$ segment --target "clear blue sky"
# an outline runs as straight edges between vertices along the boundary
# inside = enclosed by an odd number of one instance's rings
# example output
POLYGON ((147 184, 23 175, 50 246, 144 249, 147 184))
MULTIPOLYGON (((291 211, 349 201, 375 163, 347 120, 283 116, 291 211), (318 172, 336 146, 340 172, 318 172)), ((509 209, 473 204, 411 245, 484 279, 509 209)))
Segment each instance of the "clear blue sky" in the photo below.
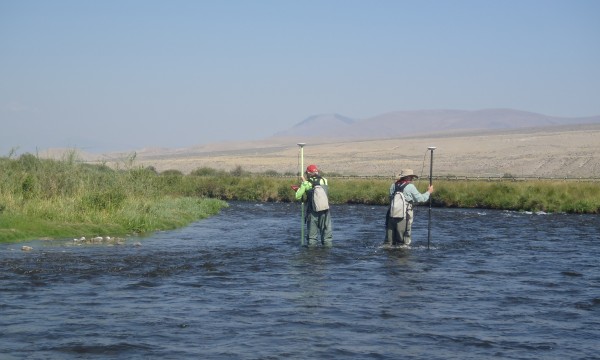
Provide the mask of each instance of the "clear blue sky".
POLYGON ((359 119, 399 110, 509 108, 567 117, 600 115, 600 0, 408 0, 301 0, 199 0, 191 1, 105 0, 99 1, 61 0, 0 0, 0 157, 17 147, 19 152, 40 150, 50 147, 74 147, 93 152, 160 147, 178 148, 220 141, 257 140, 290 127, 309 116, 324 113, 336 113, 359 119))

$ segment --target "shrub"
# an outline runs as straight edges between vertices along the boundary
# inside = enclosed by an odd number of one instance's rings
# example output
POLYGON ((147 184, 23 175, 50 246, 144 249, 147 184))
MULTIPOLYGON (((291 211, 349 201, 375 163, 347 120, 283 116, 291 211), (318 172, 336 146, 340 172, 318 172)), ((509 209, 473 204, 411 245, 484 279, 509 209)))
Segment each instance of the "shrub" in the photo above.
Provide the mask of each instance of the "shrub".
POLYGON ((202 167, 197 169, 196 169, 191 172, 190 175, 195 176, 214 176, 223 175, 226 173, 212 168, 206 167, 202 167))
POLYGON ((107 210, 113 210, 118 208, 122 206, 127 196, 121 191, 112 191, 104 190, 102 191, 94 192, 84 195, 81 200, 81 205, 84 211, 91 209, 98 211, 107 210))

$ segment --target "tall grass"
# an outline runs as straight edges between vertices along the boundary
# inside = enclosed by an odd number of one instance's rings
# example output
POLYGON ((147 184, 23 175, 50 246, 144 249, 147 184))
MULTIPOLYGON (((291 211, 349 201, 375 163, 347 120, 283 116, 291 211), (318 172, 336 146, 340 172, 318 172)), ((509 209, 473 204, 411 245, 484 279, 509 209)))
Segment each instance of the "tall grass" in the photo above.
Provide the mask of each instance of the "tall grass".
POLYGON ((436 191, 434 195, 435 203, 440 206, 499 209, 529 211, 561 212, 568 213, 587 213, 596 214, 600 213, 600 184, 595 182, 555 181, 540 180, 536 181, 505 181, 501 182, 477 181, 442 181, 435 185, 436 191))
POLYGON ((217 213, 226 203, 220 200, 197 197, 187 197, 182 195, 178 186, 181 176, 167 173, 164 177, 150 169, 132 167, 124 170, 115 170, 102 165, 89 165, 78 163, 74 153, 59 161, 40 159, 30 154, 25 154, 16 159, 0 158, 0 241, 7 241, 46 237, 121 235, 176 228, 198 219, 217 213))
MULTIPOLYGON (((499 181, 445 180, 434 183, 435 192, 432 198, 433 205, 439 207, 455 207, 501 209, 505 210, 577 213, 600 213, 600 184, 596 182, 583 182, 559 180, 555 181, 542 180, 522 181, 505 180, 499 181)), ((274 201, 289 202, 294 201, 294 194, 289 186, 298 182, 295 178, 261 174, 239 173, 234 174, 221 172, 208 175, 182 175, 178 184, 180 195, 210 197, 226 200, 257 201, 274 201)), ((329 195, 331 202, 339 204, 350 203, 386 205, 389 201, 388 192, 393 179, 359 179, 330 177, 329 195)), ((428 181, 417 181, 415 184, 421 192, 426 191, 428 181)))

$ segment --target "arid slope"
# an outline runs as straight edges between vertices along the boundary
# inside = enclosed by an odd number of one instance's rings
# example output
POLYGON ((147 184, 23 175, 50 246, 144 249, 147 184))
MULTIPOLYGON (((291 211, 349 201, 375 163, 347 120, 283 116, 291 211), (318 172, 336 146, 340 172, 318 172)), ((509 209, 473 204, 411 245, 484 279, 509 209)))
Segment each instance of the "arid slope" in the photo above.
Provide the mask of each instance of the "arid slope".
MULTIPOLYGON (((600 125, 580 125, 492 132, 452 134, 418 137, 354 141, 333 141, 289 138, 243 143, 214 144, 182 149, 143 150, 136 153, 135 165, 152 166, 159 171, 173 169, 188 173, 200 167, 231 170, 239 166, 248 171, 255 172, 274 170, 280 173, 297 172, 299 167, 299 148, 296 143, 303 140, 308 144, 304 148, 304 164, 315 163, 326 173, 335 173, 347 175, 368 175, 393 176, 401 168, 412 168, 419 174, 427 175, 429 171, 429 157, 428 146, 437 146, 434 155, 434 175, 481 176, 502 176, 509 174, 519 177, 526 176, 563 178, 568 177, 600 178, 600 125)), ((124 162, 117 153, 100 157, 101 161, 110 165, 123 167, 124 162)))

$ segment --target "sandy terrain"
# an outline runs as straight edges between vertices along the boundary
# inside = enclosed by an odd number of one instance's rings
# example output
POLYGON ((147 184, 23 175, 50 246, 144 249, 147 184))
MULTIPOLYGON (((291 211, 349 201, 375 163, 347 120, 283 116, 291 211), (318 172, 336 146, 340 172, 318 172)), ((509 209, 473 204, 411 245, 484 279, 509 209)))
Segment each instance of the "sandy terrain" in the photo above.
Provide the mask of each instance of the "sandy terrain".
MULTIPOLYGON (((308 144, 304 147, 304 164, 316 163, 324 173, 336 173, 346 175, 369 175, 392 176, 402 168, 411 168, 418 174, 429 175, 429 157, 428 146, 437 146, 434 155, 434 175, 451 175, 475 177, 500 177, 508 173, 517 177, 600 178, 600 125, 584 125, 578 126, 447 135, 375 140, 332 142, 303 140, 308 144)), ((280 173, 297 172, 299 167, 299 148, 296 144, 300 139, 288 139, 243 143, 217 144, 174 150, 146 150, 137 152, 135 165, 152 166, 159 171, 174 169, 187 173, 201 167, 230 170, 240 166, 245 170, 255 172, 274 170, 280 173)), ((116 155, 102 157, 104 163, 123 167, 123 161, 113 161, 116 155)))

